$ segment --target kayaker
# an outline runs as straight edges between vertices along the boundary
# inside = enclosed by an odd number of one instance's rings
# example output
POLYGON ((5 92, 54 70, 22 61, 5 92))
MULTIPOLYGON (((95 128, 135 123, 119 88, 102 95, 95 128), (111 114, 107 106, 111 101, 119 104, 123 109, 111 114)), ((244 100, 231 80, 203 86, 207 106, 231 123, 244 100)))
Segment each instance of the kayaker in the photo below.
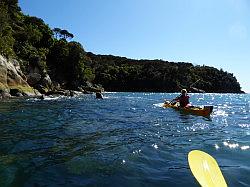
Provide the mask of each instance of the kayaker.
POLYGON ((182 89, 181 91, 181 95, 175 98, 174 101, 179 102, 181 108, 182 107, 190 107, 189 100, 190 97, 189 96, 187 93, 187 90, 186 89, 182 89))

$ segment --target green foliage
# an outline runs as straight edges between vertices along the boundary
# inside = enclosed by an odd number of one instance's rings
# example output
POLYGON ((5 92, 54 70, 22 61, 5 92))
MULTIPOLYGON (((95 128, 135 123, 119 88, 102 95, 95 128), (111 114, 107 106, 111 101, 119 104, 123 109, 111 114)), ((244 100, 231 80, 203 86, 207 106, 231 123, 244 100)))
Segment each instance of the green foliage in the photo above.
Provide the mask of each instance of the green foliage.
POLYGON ((239 84, 233 74, 228 73, 218 69, 206 66, 194 66, 190 63, 176 63, 159 60, 135 60, 107 55, 95 55, 91 53, 87 54, 91 58, 94 65, 95 77, 94 82, 102 84, 106 90, 115 91, 144 91, 175 92, 179 92, 181 88, 189 88, 194 83, 199 80, 194 86, 207 92, 225 92, 240 93, 241 89, 239 84))
POLYGON ((60 40, 58 41, 56 40, 50 50, 47 58, 48 60, 48 65, 50 74, 52 78, 58 81, 60 80, 60 77, 63 77, 66 70, 65 68, 66 60, 69 54, 69 51, 67 42, 64 40, 60 40))
POLYGON ((59 28, 54 28, 53 31, 55 38, 58 39, 58 38, 62 39, 62 38, 66 40, 67 39, 71 39, 75 36, 71 33, 70 33, 66 30, 62 30, 59 28))
POLYGON ((18 20, 21 12, 19 11, 21 10, 19 6, 18 5, 18 0, 1 0, 2 4, 3 4, 7 7, 7 11, 9 16, 12 21, 12 23, 13 23, 18 20))
POLYGON ((60 83, 65 83, 68 87, 73 88, 84 83, 84 82, 88 80, 90 81, 94 79, 94 75, 91 67, 88 66, 90 60, 87 56, 86 58, 86 53, 80 43, 76 42, 69 42, 69 43, 64 39, 60 39, 62 40, 56 40, 49 53, 48 58, 48 64, 51 74, 56 81, 60 83))
POLYGON ((87 66, 84 70, 84 80, 90 81, 91 82, 95 79, 95 75, 92 68, 88 67, 87 66))
POLYGON ((229 92, 236 93, 240 92, 241 88, 239 83, 238 83, 236 78, 231 73, 225 72, 221 69, 221 70, 216 69, 216 68, 205 66, 196 66, 195 69, 197 75, 201 77, 202 77, 202 81, 198 83, 198 84, 201 89, 208 90, 211 92, 216 92, 227 93, 229 92))
POLYGON ((12 31, 11 27, 7 26, 2 31, 0 34, 0 54, 2 54, 7 57, 14 56, 13 46, 15 41, 12 35, 12 31))
POLYGON ((2 54, 7 57, 13 56, 14 54, 13 48, 14 42, 15 41, 12 35, 12 31, 13 32, 9 22, 10 22, 7 6, 1 2, 0 3, 0 54, 2 54))
POLYGON ((28 25, 27 25, 25 29, 25 33, 27 37, 28 42, 32 45, 34 46, 35 45, 40 42, 43 36, 43 35, 40 31, 36 25, 30 24, 28 25))
POLYGON ((69 44, 68 42, 69 54, 67 58, 67 62, 66 67, 68 71, 67 72, 68 76, 70 81, 83 81, 84 75, 84 53, 85 53, 80 43, 74 42, 70 42, 69 44))
POLYGON ((0 3, 0 12, 1 10, 0 17, 0 25, 1 25, 0 29, 0 33, 2 33, 6 26, 10 25, 9 24, 8 21, 9 23, 9 16, 7 10, 7 6, 1 2, 0 3))
POLYGON ((54 28, 53 31, 53 33, 56 39, 58 39, 60 35, 61 29, 59 28, 54 28))
POLYGON ((24 16, 24 23, 26 26, 25 30, 27 34, 31 34, 32 38, 31 36, 28 41, 31 43, 34 42, 33 44, 34 46, 39 48, 41 47, 45 48, 50 48, 50 47, 53 43, 53 31, 48 27, 50 26, 46 25, 42 19, 35 17, 28 16, 24 16), (33 26, 30 28, 29 24, 33 26), (39 36, 34 36, 37 35, 39 36))

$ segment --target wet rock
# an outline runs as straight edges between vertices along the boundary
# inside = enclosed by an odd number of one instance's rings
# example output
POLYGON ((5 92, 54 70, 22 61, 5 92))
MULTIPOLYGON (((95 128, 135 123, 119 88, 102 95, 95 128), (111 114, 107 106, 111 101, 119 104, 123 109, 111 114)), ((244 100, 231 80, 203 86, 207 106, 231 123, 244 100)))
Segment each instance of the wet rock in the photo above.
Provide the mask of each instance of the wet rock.
POLYGON ((10 89, 10 95, 13 96, 17 97, 21 97, 24 95, 20 92, 23 92, 18 89, 10 89))
POLYGON ((12 97, 11 96, 8 91, 4 90, 0 90, 0 99, 4 99, 12 97))
POLYGON ((103 99, 103 97, 101 93, 102 92, 96 92, 96 99, 103 99))
POLYGON ((28 81, 29 85, 34 86, 37 84, 38 84, 41 79, 41 75, 38 73, 30 73, 27 77, 27 83, 28 81))
POLYGON ((41 84, 45 87, 51 89, 52 87, 52 82, 50 76, 47 74, 45 74, 41 81, 41 84))

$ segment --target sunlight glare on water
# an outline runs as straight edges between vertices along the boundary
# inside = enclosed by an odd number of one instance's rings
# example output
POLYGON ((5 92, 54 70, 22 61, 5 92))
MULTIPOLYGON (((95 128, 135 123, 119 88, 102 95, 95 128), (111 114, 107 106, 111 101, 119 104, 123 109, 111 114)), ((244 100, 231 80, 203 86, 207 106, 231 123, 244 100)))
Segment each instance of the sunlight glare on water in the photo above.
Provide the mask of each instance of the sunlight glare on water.
POLYGON ((229 186, 250 186, 250 122, 249 113, 250 95, 228 94, 190 94, 192 104, 201 106, 214 105, 214 110, 210 117, 206 117, 184 114, 169 108, 162 108, 164 100, 173 100, 179 93, 129 93, 109 92, 104 94, 104 100, 96 100, 94 95, 85 95, 74 97, 48 97, 43 100, 33 99, 21 99, 1 101, 0 110, 0 186, 86 186, 188 186, 198 186, 189 168, 187 161, 187 155, 189 151, 196 149, 205 151, 212 155, 218 162, 229 186))

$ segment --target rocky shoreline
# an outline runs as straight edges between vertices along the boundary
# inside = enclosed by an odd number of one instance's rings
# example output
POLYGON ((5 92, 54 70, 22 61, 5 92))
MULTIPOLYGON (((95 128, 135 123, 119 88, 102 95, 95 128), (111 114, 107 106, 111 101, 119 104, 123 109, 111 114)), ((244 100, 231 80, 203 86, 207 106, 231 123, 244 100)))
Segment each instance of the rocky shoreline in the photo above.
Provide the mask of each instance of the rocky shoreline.
POLYGON ((0 55, 0 99, 4 99, 20 97, 35 97, 39 98, 44 95, 46 96, 55 95, 72 96, 80 94, 78 93, 87 94, 91 94, 95 92, 105 91, 100 85, 94 85, 87 81, 85 85, 78 85, 75 90, 65 88, 57 83, 52 81, 50 77, 47 72, 42 71, 37 67, 29 67, 28 71, 26 76, 21 70, 19 61, 15 59, 8 59, 0 55))
MULTIPOLYGON (((20 60, 12 59, 8 59, 0 55, 0 99, 16 98, 25 97, 30 97, 41 98, 45 96, 51 96, 55 95, 66 96, 73 96, 81 94, 90 94, 98 92, 103 92, 104 88, 100 85, 95 85, 88 81, 83 83, 83 85, 79 85, 75 83, 73 88, 65 87, 66 83, 62 83, 60 84, 52 79, 47 72, 43 69, 39 68, 39 66, 30 65, 24 73, 21 69, 20 63, 24 63, 20 60)), ((194 93, 204 93, 206 91, 192 87, 190 87, 190 91, 194 93)))

